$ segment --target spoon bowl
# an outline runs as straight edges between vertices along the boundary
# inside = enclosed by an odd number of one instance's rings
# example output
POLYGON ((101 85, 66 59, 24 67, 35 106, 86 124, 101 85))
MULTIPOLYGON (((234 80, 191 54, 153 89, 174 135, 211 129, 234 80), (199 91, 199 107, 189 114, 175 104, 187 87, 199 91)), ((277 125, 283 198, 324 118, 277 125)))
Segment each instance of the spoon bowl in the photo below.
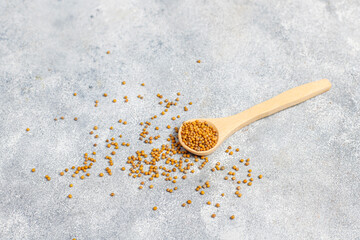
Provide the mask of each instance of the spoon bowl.
POLYGON ((216 122, 217 119, 208 119, 202 118, 204 119, 193 119, 185 121, 181 126, 178 132, 178 138, 180 143, 184 149, 193 154, 200 156, 205 156, 210 154, 214 152, 219 145, 221 145, 222 141, 221 142, 219 141, 221 132, 218 129, 216 122), (191 148, 186 145, 183 141, 181 135, 182 128, 184 123, 196 121, 205 122, 215 130, 217 131, 218 135, 218 140, 215 146, 212 148, 206 151, 198 151, 191 148))
POLYGON ((331 88, 331 84, 329 80, 325 79, 322 79, 293 88, 282 93, 266 101, 256 105, 244 111, 232 116, 221 118, 211 118, 193 119, 184 122, 191 122, 197 120, 201 122, 205 122, 215 130, 218 132, 218 139, 215 146, 208 150, 204 151, 198 151, 190 148, 184 143, 181 137, 182 124, 178 132, 178 138, 180 143, 184 149, 193 154, 201 156, 205 156, 212 153, 229 137, 234 133, 244 127, 260 119, 268 116, 298 104, 327 91, 331 88))

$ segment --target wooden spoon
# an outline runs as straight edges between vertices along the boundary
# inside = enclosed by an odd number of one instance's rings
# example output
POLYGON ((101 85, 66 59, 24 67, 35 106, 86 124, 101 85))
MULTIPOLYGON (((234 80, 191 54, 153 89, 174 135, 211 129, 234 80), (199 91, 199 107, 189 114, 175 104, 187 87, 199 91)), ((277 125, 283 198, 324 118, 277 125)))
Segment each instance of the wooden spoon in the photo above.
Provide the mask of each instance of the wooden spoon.
POLYGON ((258 120, 305 101, 313 97, 328 91, 331 87, 330 81, 326 79, 322 79, 293 88, 278 95, 266 101, 252 107, 244 111, 232 116, 221 118, 214 118, 192 119, 185 122, 189 122, 197 120, 202 122, 206 122, 218 132, 218 141, 214 147, 206 151, 197 151, 186 146, 182 140, 181 135, 182 125, 179 130, 178 137, 181 145, 188 151, 196 155, 203 156, 209 155, 217 149, 222 143, 225 140, 234 133, 244 127, 258 120))

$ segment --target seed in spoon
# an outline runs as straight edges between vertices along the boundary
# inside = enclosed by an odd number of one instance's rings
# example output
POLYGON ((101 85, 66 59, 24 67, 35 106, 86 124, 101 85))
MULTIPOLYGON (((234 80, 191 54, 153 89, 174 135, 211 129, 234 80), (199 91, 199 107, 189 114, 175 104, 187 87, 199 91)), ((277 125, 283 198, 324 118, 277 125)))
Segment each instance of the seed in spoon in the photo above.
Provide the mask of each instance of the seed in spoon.
POLYGON ((205 122, 200 122, 202 121, 194 120, 196 121, 189 122, 185 122, 182 127, 181 132, 181 138, 185 145, 197 151, 204 151, 208 150, 212 148, 216 145, 218 138, 218 134, 216 130, 211 126, 205 122))

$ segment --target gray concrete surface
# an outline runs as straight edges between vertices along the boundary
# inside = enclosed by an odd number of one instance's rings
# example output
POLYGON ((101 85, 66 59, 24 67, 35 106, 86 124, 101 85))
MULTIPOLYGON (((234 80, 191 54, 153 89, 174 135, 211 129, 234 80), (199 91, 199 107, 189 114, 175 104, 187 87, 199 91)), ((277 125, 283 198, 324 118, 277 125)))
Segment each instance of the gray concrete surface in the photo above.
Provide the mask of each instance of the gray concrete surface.
POLYGON ((360 239, 359 175, 360 139, 360 4, 359 0, 339 1, 322 0, 268 1, 264 0, 214 1, 93 1, 2 0, 0 7, 0 239, 303 239, 360 239), (128 156, 138 149, 150 150, 150 146, 138 142, 138 123, 161 111, 155 96, 158 92, 172 98, 178 91, 182 93, 181 103, 195 102, 186 114, 180 107, 170 110, 175 114, 181 113, 181 119, 172 122, 169 114, 157 120, 162 138, 155 146, 165 142, 167 124, 179 125, 182 120, 198 117, 220 117, 234 114, 290 88, 322 78, 329 78, 334 85, 330 91, 302 104, 257 122, 233 135, 217 152, 210 156, 208 165, 178 184, 179 191, 171 195, 164 190, 172 184, 158 180, 153 190, 137 190, 140 180, 133 180, 120 170, 128 156), (249 157, 254 174, 263 174, 265 178, 242 190, 243 198, 233 196, 235 184, 223 181, 223 173, 211 173, 210 168, 219 161, 229 168, 241 157, 249 157), (94 138, 87 134, 96 123, 100 127, 97 151, 97 162, 91 170, 91 176, 85 181, 57 174, 66 167, 81 164, 83 153, 93 151, 94 138), (108 165, 103 158, 108 152, 102 141, 112 136, 108 128, 112 124, 132 146, 122 150, 114 157, 113 176, 101 178, 95 176, 108 165), (212 185, 204 197, 193 190, 200 181, 210 180, 212 185), (223 152, 229 144, 242 150, 231 158, 223 152), (205 205, 208 200, 221 203, 220 209, 205 205), (127 127, 115 125, 118 118, 127 119, 127 127), (185 209, 179 205, 190 198, 194 203, 185 209), (130 101, 127 105, 119 99, 128 94, 130 101), (66 120, 55 122, 52 118, 64 116, 66 120), (44 180, 46 173, 52 177, 50 183, 44 180), (110 95, 106 100, 100 96, 105 91, 110 95), (113 97, 120 100, 115 105, 110 102, 113 97), (96 99, 100 100, 99 108, 93 107, 96 99), (231 214, 237 215, 235 221, 228 220, 231 214), (143 102, 136 98, 138 94, 144 95, 143 102), (109 192, 116 192, 116 197, 109 197, 109 192), (65 197, 70 193, 75 197, 70 200, 65 197), (209 218, 214 211, 218 218, 209 218), (69 182, 75 184, 71 190, 68 186, 69 182), (158 206, 158 211, 152 211, 152 206, 158 206), (35 166, 36 173, 29 172, 35 166))

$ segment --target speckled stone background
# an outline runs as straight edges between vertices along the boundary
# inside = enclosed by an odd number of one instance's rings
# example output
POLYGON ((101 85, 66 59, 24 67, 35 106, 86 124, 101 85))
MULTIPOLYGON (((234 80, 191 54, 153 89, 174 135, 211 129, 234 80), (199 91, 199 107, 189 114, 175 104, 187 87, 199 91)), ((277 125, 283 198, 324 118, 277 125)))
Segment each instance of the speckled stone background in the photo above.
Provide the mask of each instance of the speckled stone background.
MULTIPOLYGON (((360 239, 360 188, 359 184, 360 132, 360 4, 358 0, 232 1, 149 1, 1 0, 0 8, 0 239, 304 239, 360 239), (179 181, 177 193, 169 194, 164 190, 172 184, 158 179, 153 190, 137 190, 140 180, 134 180, 120 170, 128 156, 141 149, 148 150, 152 147, 138 141, 139 123, 160 112, 162 108, 157 103, 156 92, 173 99, 178 91, 182 93, 180 103, 194 102, 187 113, 181 107, 172 109, 170 114, 156 120, 162 137, 154 147, 166 142, 167 124, 178 125, 185 119, 200 117, 220 117, 234 114, 290 88, 327 77, 334 85, 330 91, 309 101, 257 122, 236 133, 212 156, 204 169, 193 174, 185 181, 179 181), (263 174, 264 178, 242 188, 243 198, 234 196, 235 185, 223 180, 224 172, 211 173, 210 169, 219 161, 229 169, 241 158, 250 158, 254 175, 263 174), (122 133, 132 145, 119 151, 114 159, 113 176, 96 177, 109 164, 103 158, 108 152, 103 143, 114 134, 107 128, 113 125, 117 134, 122 133), (83 181, 58 174, 66 167, 82 164, 83 153, 95 151, 91 145, 97 141, 97 162, 91 170, 92 175, 83 181), (193 190, 196 186, 207 179, 212 185, 203 197, 193 190), (228 145, 242 149, 232 158, 223 152, 228 145), (93 125, 98 125, 100 138, 96 140, 88 134, 93 125), (126 127, 115 123, 120 117, 130 122, 126 127), (209 201, 222 203, 219 209, 204 204, 209 201), (194 203, 184 209, 179 205, 190 198, 194 203), (181 114, 181 119, 174 122, 169 119, 174 114, 181 114), (131 100, 126 104, 120 100, 125 94, 131 100), (53 118, 63 116, 66 120, 54 122, 53 118), (43 178, 47 174, 53 178, 49 183, 43 178), (93 107, 96 99, 100 99, 99 108, 93 107), (142 101, 136 98, 139 93, 145 97, 142 101), (234 214, 237 218, 231 222, 228 217, 234 214), (217 213, 217 219, 210 218, 211 213, 217 213), (112 97, 119 100, 116 104, 111 103, 112 97), (106 91, 110 98, 100 97, 106 91), (65 197, 70 193, 74 196, 71 200, 65 197), (69 182, 75 184, 71 190, 68 186, 69 182), (152 206, 158 206, 158 211, 152 211, 152 206), (35 166, 36 173, 29 172, 35 166), (111 199, 110 192, 117 195, 111 199)), ((245 176, 245 167, 240 172, 245 176)))

